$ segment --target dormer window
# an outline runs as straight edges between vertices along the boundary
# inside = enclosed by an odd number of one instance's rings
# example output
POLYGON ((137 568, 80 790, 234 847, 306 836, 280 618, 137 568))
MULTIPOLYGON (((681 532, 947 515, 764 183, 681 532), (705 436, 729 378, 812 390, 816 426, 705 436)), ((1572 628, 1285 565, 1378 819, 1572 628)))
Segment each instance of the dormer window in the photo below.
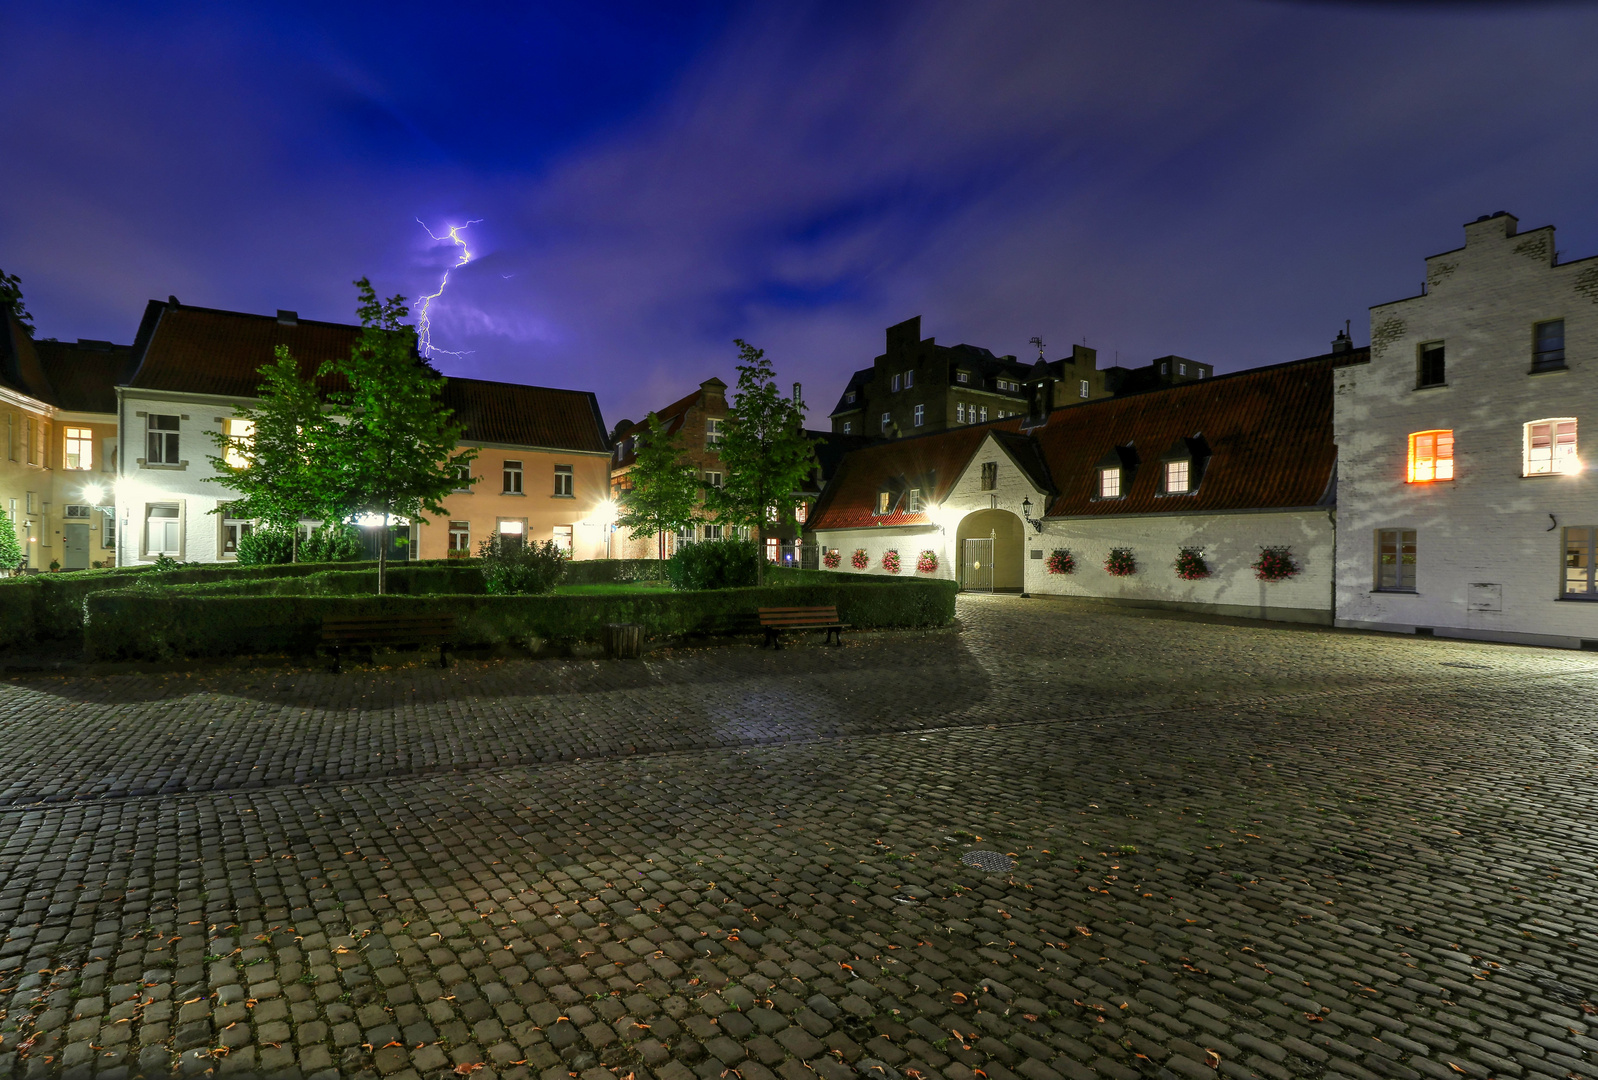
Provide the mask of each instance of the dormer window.
POLYGON ((921 497, 921 493, 919 488, 912 488, 908 490, 906 512, 912 514, 921 513, 923 509, 921 497))
POLYGON ((884 490, 879 492, 877 499, 876 515, 880 516, 886 516, 891 513, 894 500, 890 491, 884 490))
POLYGON ((1189 495, 1195 492, 1202 478, 1202 472, 1208 457, 1208 448, 1200 435, 1189 438, 1178 438, 1161 459, 1160 478, 1160 495, 1165 496, 1189 495))
POLYGON ((964 371, 961 371, 956 373, 956 381, 960 384, 969 384, 970 378, 968 373, 964 371))
POLYGON ((854 404, 857 399, 857 395, 855 391, 851 391, 846 394, 845 398, 846 404, 854 404))
POLYGON ((1189 490, 1189 482, 1190 462, 1186 460, 1166 462, 1164 470, 1164 488, 1166 494, 1186 494, 1189 490))
POLYGON ((1134 447, 1129 445, 1113 447, 1096 465, 1095 500, 1123 499, 1130 487, 1138 460, 1134 447))
POLYGON ((1121 497, 1121 467, 1117 466, 1099 469, 1098 480, 1098 497, 1102 499, 1116 499, 1121 497))

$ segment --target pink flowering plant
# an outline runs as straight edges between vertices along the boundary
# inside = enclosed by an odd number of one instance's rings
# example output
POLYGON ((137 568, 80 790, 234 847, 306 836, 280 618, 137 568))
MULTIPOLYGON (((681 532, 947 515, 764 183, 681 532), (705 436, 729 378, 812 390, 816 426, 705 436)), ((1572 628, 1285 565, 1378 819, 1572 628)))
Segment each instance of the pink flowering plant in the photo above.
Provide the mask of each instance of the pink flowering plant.
POLYGON ((869 564, 869 561, 866 549, 860 548, 854 550, 851 560, 851 564, 855 570, 866 570, 869 564))
POLYGON ((1294 562, 1290 548, 1286 546, 1261 546, 1259 558, 1251 566, 1259 580, 1270 582, 1280 581, 1294 576, 1300 572, 1301 567, 1294 562))
POLYGON ((1175 564, 1176 573, 1179 578, 1190 581, 1205 579, 1212 573, 1203 556, 1203 549, 1196 547, 1182 547, 1179 552, 1175 564))
POLYGON ((841 552, 837 549, 828 549, 823 556, 823 562, 826 568, 836 570, 841 563, 841 552))
POLYGON ((1137 572, 1136 560, 1130 548, 1118 547, 1111 550, 1105 561, 1104 566, 1105 571, 1113 576, 1121 577, 1130 576, 1137 572))
POLYGON ((920 552, 917 564, 917 572, 929 574, 937 572, 939 563, 936 553, 931 550, 924 550, 920 552))
POLYGON ((1051 574, 1064 575, 1072 574, 1075 569, 1075 562, 1074 558, 1069 550, 1061 548, 1052 550, 1045 563, 1047 572, 1051 574))
POLYGON ((882 561, 882 566, 887 572, 895 574, 899 573, 901 569, 900 559, 898 551, 894 549, 890 549, 883 554, 882 561))

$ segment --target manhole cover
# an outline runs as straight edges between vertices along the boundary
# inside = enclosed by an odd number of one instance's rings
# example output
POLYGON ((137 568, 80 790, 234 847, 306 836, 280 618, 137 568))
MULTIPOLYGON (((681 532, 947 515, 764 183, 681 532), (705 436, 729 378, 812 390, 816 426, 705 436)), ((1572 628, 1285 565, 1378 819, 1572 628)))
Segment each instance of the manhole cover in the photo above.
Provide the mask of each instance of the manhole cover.
POLYGON ((1010 858, 1002 854, 990 851, 978 851, 967 852, 962 858, 962 863, 982 870, 986 872, 1004 872, 1013 869, 1015 863, 1010 858))

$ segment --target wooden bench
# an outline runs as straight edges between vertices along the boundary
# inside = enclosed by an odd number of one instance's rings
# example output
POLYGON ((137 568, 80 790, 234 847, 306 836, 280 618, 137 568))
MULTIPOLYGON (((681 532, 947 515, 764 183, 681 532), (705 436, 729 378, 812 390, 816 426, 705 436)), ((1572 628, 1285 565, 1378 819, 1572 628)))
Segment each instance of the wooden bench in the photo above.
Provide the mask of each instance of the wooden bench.
POLYGON ((342 651, 351 648, 374 649, 379 646, 438 645, 440 667, 448 667, 448 652, 457 633, 456 622, 454 615, 421 615, 417 616, 400 616, 323 618, 321 632, 321 644, 332 653, 334 672, 339 672, 342 651))
POLYGON ((814 607, 766 607, 758 609, 759 622, 766 634, 762 647, 769 645, 779 650, 781 646, 780 634, 789 630, 825 630, 827 635, 826 641, 841 646, 841 631, 847 627, 838 621, 836 606, 818 606, 814 607))

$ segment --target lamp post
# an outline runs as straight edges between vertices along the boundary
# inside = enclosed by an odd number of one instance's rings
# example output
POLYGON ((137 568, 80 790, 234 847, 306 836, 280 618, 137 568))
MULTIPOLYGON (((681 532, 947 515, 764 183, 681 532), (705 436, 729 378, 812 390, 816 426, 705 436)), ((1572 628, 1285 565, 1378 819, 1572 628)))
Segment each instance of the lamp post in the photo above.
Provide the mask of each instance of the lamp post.
POLYGON ((1038 533, 1041 533, 1043 526, 1042 520, 1032 518, 1031 513, 1031 504, 1029 498, 1024 498, 1021 506, 1023 519, 1038 533))

